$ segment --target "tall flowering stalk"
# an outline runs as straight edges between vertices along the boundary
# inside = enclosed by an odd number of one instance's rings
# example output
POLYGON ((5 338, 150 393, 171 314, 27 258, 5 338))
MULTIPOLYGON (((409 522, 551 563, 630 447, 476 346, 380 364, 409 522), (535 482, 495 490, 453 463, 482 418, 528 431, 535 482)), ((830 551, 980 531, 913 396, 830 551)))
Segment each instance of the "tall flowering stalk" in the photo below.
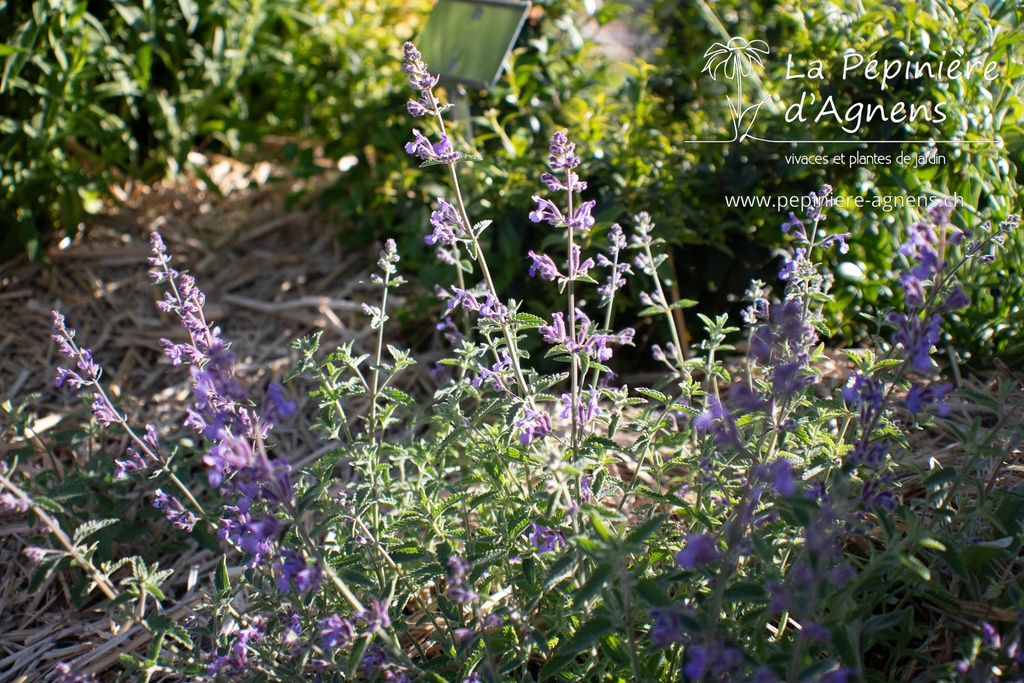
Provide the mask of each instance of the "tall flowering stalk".
POLYGON ((54 385, 59 388, 65 384, 73 390, 90 388, 93 393, 92 413, 102 426, 116 425, 125 431, 135 446, 127 448, 125 460, 116 460, 118 478, 123 479, 136 472, 152 465, 162 471, 189 502, 192 509, 186 509, 177 498, 159 492, 154 501, 154 506, 162 510, 167 518, 177 527, 190 532, 199 517, 205 517, 203 507, 196 499, 190 490, 170 468, 170 463, 161 452, 155 424, 146 424, 144 436, 140 436, 111 400, 101 381, 103 369, 95 360, 91 349, 78 346, 75 340, 76 330, 66 325, 65 317, 56 309, 50 316, 54 331, 52 338, 57 344, 60 355, 76 361, 76 370, 58 367, 54 385))
MULTIPOLYGON (((428 244, 438 245, 439 255, 444 260, 455 265, 459 292, 463 297, 467 291, 465 284, 459 244, 467 245, 470 257, 480 268, 489 301, 498 302, 499 298, 478 238, 489 225, 489 221, 474 226, 468 215, 459 184, 456 163, 473 157, 454 151, 442 114, 452 104, 441 104, 432 92, 439 78, 430 73, 419 52, 411 42, 404 45, 404 71, 409 77, 409 86, 420 95, 407 103, 408 112, 415 117, 432 116, 440 131, 440 140, 433 144, 418 130, 413 130, 414 140, 406 145, 406 152, 421 159, 424 166, 442 164, 447 167, 456 202, 455 206, 439 198, 440 209, 432 214, 430 222, 435 231, 424 239, 428 244), (452 247, 453 252, 450 256, 443 247, 452 247)), ((517 347, 507 319, 498 308, 487 312, 502 329, 517 384, 517 392, 521 399, 529 396, 529 388, 520 363, 519 354, 511 352, 517 347)))
MULTIPOLYGON (((576 143, 570 143, 564 131, 558 131, 553 134, 548 160, 551 170, 556 174, 563 173, 563 179, 547 172, 540 177, 551 192, 562 191, 566 193, 567 212, 563 215, 552 202, 535 195, 533 199, 538 206, 529 216, 533 222, 545 221, 557 227, 565 227, 567 231, 568 253, 567 266, 568 274, 564 281, 567 288, 569 328, 567 334, 569 339, 577 339, 576 281, 587 275, 587 270, 594 265, 592 259, 580 264, 579 248, 576 244, 576 235, 585 236, 595 222, 591 213, 596 201, 583 202, 574 209, 574 196, 586 189, 586 183, 580 180, 574 169, 580 165, 580 159, 574 152, 576 143)), ((574 457, 578 451, 580 436, 580 371, 581 359, 577 353, 570 353, 570 381, 571 447, 574 457)), ((533 255, 535 269, 539 259, 533 255)))

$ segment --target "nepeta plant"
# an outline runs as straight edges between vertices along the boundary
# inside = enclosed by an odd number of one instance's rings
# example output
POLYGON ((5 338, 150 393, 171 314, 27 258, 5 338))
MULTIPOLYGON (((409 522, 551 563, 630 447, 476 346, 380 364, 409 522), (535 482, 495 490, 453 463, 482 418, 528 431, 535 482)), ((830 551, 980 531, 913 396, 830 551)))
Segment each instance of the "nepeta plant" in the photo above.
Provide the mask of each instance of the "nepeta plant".
MULTIPOLYGON (((823 383, 824 317, 832 277, 820 262, 826 249, 845 251, 849 233, 825 231, 831 187, 812 194, 805 216, 791 214, 782 227, 794 249, 781 268, 778 289, 752 282, 741 329, 706 315, 699 354, 685 359, 675 313, 695 302, 668 300, 664 287, 666 255, 650 215, 639 214, 631 230, 597 224, 581 173, 586 164, 565 132, 555 132, 528 218, 564 237, 565 251, 527 254, 531 272, 565 297, 548 319, 527 314, 496 290, 480 240, 489 223, 468 217, 455 169, 470 158, 454 149, 432 76, 413 45, 405 45, 405 70, 415 94, 407 111, 432 123, 434 132, 417 130, 405 150, 428 166, 446 166, 453 196, 439 197, 423 239, 453 271, 438 325, 453 354, 439 364, 434 396, 412 396, 401 387, 402 372, 416 362, 407 351, 386 343, 392 290, 403 284, 395 241, 385 241, 372 279, 381 301, 362 307, 377 338, 367 353, 351 342, 321 354, 319 335, 297 341, 297 369, 317 376, 318 430, 337 447, 301 472, 272 445, 273 426, 296 410, 283 388, 271 383, 258 403, 238 377, 231 348, 204 316, 205 298, 190 275, 176 271, 160 235, 152 235, 152 279, 166 291, 158 307, 181 323, 184 341, 161 342, 171 366, 187 365, 194 396, 183 423, 195 436, 175 444, 165 424, 133 428, 103 386, 101 369, 57 312, 53 319, 58 349, 76 365, 58 370, 57 385, 91 393, 91 413, 101 428, 123 430, 133 445, 109 459, 106 477, 133 484, 169 522, 159 532, 188 543, 220 540, 224 555, 187 621, 167 618, 161 585, 168 573, 142 560, 96 562, 97 544, 84 541, 118 519, 86 520, 70 538, 61 528, 81 515, 17 480, 15 467, 0 466, 0 505, 32 515, 61 548, 30 547, 25 554, 49 572, 62 562, 84 571, 125 622, 139 623, 154 635, 146 655, 124 658, 131 675, 147 680, 160 670, 197 680, 547 681, 551 680, 818 681, 937 680, 1021 675, 1020 623, 990 623, 1022 608, 1020 525, 998 483, 1001 460, 1024 440, 1011 418, 1021 403, 1004 383, 998 422, 959 434, 971 457, 961 469, 913 472, 908 434, 951 415, 955 391, 936 380, 932 354, 944 319, 970 303, 956 275, 968 258, 984 259, 1018 219, 970 235, 950 225, 950 212, 938 206, 908 231, 902 287, 907 308, 880 315, 874 349, 846 352, 856 369, 840 387, 823 383), (636 335, 614 327, 613 312, 626 276, 641 284, 641 316, 662 317, 670 338, 650 349, 667 373, 653 388, 619 385, 609 363, 636 335), (523 348, 531 335, 565 371, 543 375, 523 348), (899 485, 909 472, 922 475, 924 495, 915 497, 899 485), (206 471, 197 481, 181 463, 192 450, 206 471), (935 659, 931 640, 943 636, 948 655, 935 659), (964 604, 990 607, 984 616, 960 610, 964 604), (747 344, 740 363, 734 341, 747 344)), ((66 680, 81 680, 72 663, 56 672, 66 680)))

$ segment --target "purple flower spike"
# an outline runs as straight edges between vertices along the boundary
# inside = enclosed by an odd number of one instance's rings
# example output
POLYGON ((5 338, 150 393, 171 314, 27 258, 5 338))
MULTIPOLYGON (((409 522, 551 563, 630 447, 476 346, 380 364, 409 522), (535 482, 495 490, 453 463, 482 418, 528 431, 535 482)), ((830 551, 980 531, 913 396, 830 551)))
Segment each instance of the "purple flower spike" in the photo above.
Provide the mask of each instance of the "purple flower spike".
POLYGON ((415 156, 425 161, 431 161, 445 163, 451 163, 459 159, 460 155, 454 151, 447 135, 442 135, 439 143, 433 144, 417 130, 413 130, 414 140, 406 144, 405 149, 408 154, 415 156))
POLYGON ((792 463, 786 458, 778 458, 773 461, 769 467, 769 476, 771 480, 771 485, 777 494, 783 496, 793 496, 799 491, 799 487, 797 479, 792 463))
POLYGON ((325 648, 333 650, 343 648, 356 637, 356 632, 350 620, 341 618, 337 615, 332 615, 321 622, 321 638, 325 648))
POLYGON ((322 578, 322 572, 316 564, 309 566, 303 557, 293 551, 285 551, 282 555, 279 562, 274 565, 277 586, 285 594, 293 588, 301 593, 319 588, 322 578))
POLYGON ((523 445, 528 445, 534 441, 545 437, 550 434, 552 426, 550 416, 544 412, 539 412, 526 408, 523 416, 514 422, 514 426, 522 430, 519 439, 523 445))
POLYGON ((671 608, 652 608, 646 613, 653 622, 649 633, 651 642, 655 647, 668 647, 674 644, 682 642, 685 636, 684 626, 679 611, 671 608))
POLYGON ((696 430, 714 435, 716 445, 722 448, 739 444, 739 436, 732 416, 728 409, 713 396, 709 398, 707 408, 694 419, 693 426, 696 430))
POLYGON ((685 546, 676 554, 675 559, 681 567, 686 569, 693 568, 718 561, 723 556, 714 538, 709 534, 692 534, 687 534, 685 546))
POLYGON ((565 223, 565 219, 556 205, 549 200, 537 196, 533 196, 533 200, 537 202, 537 208, 529 214, 530 221, 538 223, 541 222, 546 222, 559 227, 565 223))
POLYGON ((29 505, 27 501, 9 492, 5 491, 0 494, 0 510, 23 513, 29 509, 29 505))
POLYGON ((550 146, 549 164, 552 170, 570 170, 576 167, 580 164, 580 158, 573 153, 575 149, 575 143, 568 142, 568 137, 564 131, 557 131, 553 134, 550 146))
POLYGON ((123 421, 120 417, 105 399, 100 395, 96 393, 95 399, 91 407, 93 413, 99 423, 104 426, 108 426, 113 423, 123 421))
POLYGON ((65 382, 73 389, 78 389, 86 383, 77 373, 68 370, 62 367, 57 367, 57 376, 54 382, 54 387, 60 388, 65 382))
POLYGON ((568 189, 566 185, 561 182, 557 177, 549 173, 545 173, 541 175, 541 180, 548 188, 552 192, 564 191, 568 189))
POLYGON ((795 256, 791 259, 786 259, 783 269, 779 273, 778 278, 786 282, 791 279, 798 273, 798 269, 801 262, 806 260, 806 248, 798 247, 795 251, 795 256))
POLYGON ((197 520, 194 514, 186 509, 177 498, 168 495, 160 489, 156 489, 153 506, 162 511, 167 519, 176 527, 183 530, 191 532, 197 520))
POLYGON ((595 259, 589 258, 581 262, 581 257, 582 249, 579 244, 574 244, 573 246, 568 265, 568 269, 570 273, 570 277, 576 278, 588 276, 590 269, 595 267, 595 259))
POLYGON ((497 322, 500 322, 508 318, 510 313, 508 307, 503 304, 492 295, 488 294, 484 304, 480 306, 479 313, 481 317, 497 322))
POLYGON ((127 479, 131 475, 145 468, 145 463, 137 452, 131 448, 127 448, 128 460, 115 460, 117 467, 115 473, 115 477, 119 480, 127 479))
POLYGON ((404 61, 403 70, 409 77, 409 85, 413 90, 422 91, 428 91, 434 87, 438 81, 438 77, 429 73, 427 66, 422 60, 422 55, 411 42, 404 43, 404 61))
POLYGON ((937 227, 942 227, 948 225, 955 202, 948 199, 943 199, 935 202, 928 208, 927 212, 933 224, 937 227))
POLYGON ((590 214, 597 202, 592 200, 583 203, 578 206, 570 218, 565 221, 567 225, 575 229, 586 231, 590 229, 595 223, 595 218, 590 214))
POLYGON ((849 247, 846 241, 851 237, 851 233, 840 233, 828 236, 820 244, 821 248, 825 249, 829 248, 835 244, 839 244, 839 249, 840 253, 845 254, 849 252, 849 247))
POLYGON ((932 365, 930 354, 931 348, 939 342, 939 330, 941 323, 941 318, 937 313, 926 323, 916 315, 908 316, 902 313, 893 311, 887 317, 887 321, 895 325, 896 329, 892 337, 893 343, 901 344, 911 356, 912 366, 916 371, 923 372, 928 371, 932 365))
POLYGON ((781 230, 784 234, 790 232, 790 230, 795 228, 794 234, 801 238, 806 239, 805 229, 802 221, 798 218, 794 212, 789 212, 789 220, 781 226, 781 230))
POLYGON ((529 250, 528 255, 533 262, 529 269, 529 276, 534 278, 539 272, 540 278, 550 281, 554 281, 561 276, 553 260, 546 255, 537 255, 533 250, 529 250))
POLYGON ((542 553, 553 552, 565 545, 565 539, 563 533, 546 526, 531 522, 532 530, 528 537, 531 544, 537 549, 538 553, 542 553))
MULTIPOLYGON (((601 413, 599 402, 599 393, 595 390, 589 390, 587 401, 580 400, 577 409, 577 420, 580 426, 588 424, 601 413)), ((572 396, 568 393, 562 393, 560 402, 561 408, 559 415, 562 419, 567 420, 571 418, 572 396)))
POLYGON ((970 296, 958 285, 953 288, 945 301, 940 308, 945 311, 954 311, 962 309, 970 305, 971 301, 970 296))
POLYGON ((564 314, 560 312, 553 313, 552 325, 541 325, 538 329, 544 341, 550 344, 557 345, 567 344, 567 331, 564 322, 564 314))
POLYGON ((381 629, 386 629, 390 627, 392 622, 388 614, 388 603, 385 601, 379 601, 375 598, 371 597, 363 610, 358 612, 353 615, 355 619, 361 619, 367 622, 366 632, 373 633, 381 629))
POLYGON ((298 405, 295 401, 289 400, 283 388, 277 384, 272 382, 268 385, 262 409, 263 418, 272 420, 275 416, 288 417, 295 413, 298 405))
POLYGON ((445 246, 451 246, 459 238, 466 237, 468 232, 464 227, 455 207, 440 197, 438 200, 440 208, 431 214, 430 222, 435 231, 431 234, 424 237, 425 244, 432 245, 439 243, 445 246))
POLYGON ((914 382, 908 393, 906 399, 907 410, 915 415, 919 413, 926 407, 932 404, 936 405, 936 413, 941 417, 947 417, 952 409, 944 399, 953 386, 948 383, 926 387, 914 382))
POLYGON ((59 674, 59 678, 57 679, 57 683, 95 683, 95 678, 91 675, 79 673, 74 673, 69 664, 60 661, 55 667, 54 671, 59 674))

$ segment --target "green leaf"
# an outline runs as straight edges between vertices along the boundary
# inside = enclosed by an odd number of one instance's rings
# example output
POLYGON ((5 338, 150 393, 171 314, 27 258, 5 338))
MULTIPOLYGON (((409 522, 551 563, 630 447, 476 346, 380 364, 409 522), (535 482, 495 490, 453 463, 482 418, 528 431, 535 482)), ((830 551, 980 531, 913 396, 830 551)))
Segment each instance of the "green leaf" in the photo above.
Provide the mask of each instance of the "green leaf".
POLYGON ((662 403, 668 403, 670 399, 667 395, 659 391, 658 391, 644 387, 638 387, 633 390, 640 394, 661 402, 662 403))
POLYGON ((230 594, 231 586, 230 577, 227 564, 226 555, 222 555, 215 574, 214 581, 214 586, 219 596, 223 598, 230 594))
POLYGON ((594 618, 581 627, 568 639, 560 643, 550 658, 541 669, 537 680, 546 680, 557 674, 564 674, 569 664, 581 654, 587 651, 604 636, 614 629, 614 624, 611 619, 603 615, 594 618))
POLYGON ((57 502, 45 496, 35 496, 32 500, 35 505, 48 511, 60 514, 64 514, 64 508, 57 502))
POLYGON ((606 562, 601 562, 596 566, 591 574, 581 588, 574 593, 573 600, 573 607, 578 608, 604 589, 607 582, 612 573, 612 567, 610 563, 606 562))
POLYGON ((413 405, 415 402, 408 394, 394 387, 386 387, 380 390, 381 395, 382 395, 393 402, 404 406, 413 405))
POLYGON ((457 603, 444 595, 438 594, 436 598, 441 612, 446 619, 455 623, 462 623, 463 616, 461 609, 457 603))
POLYGON ((639 547, 661 528, 667 517, 663 515, 659 515, 645 522, 636 528, 626 537, 625 542, 627 545, 639 547))
POLYGON ((550 591, 561 582, 574 574, 577 564, 577 559, 574 555, 566 554, 557 560, 548 570, 542 584, 542 591, 546 593, 550 591))
POLYGON ((957 478, 958 472, 956 468, 950 467, 941 467, 931 471, 922 483, 926 489, 934 488, 957 478))
POLYGON ((913 608, 909 606, 894 612, 873 615, 864 620, 861 626, 861 632, 864 643, 869 643, 878 635, 892 630, 906 621, 911 621, 913 617, 913 608))
POLYGON ((523 328, 538 327, 542 325, 546 325, 547 321, 540 317, 532 314, 520 312, 511 318, 513 322, 521 323, 523 328))
POLYGON ((69 565, 66 554, 57 554, 53 555, 47 555, 39 564, 31 575, 28 588, 28 595, 36 595, 46 581, 58 568, 62 564, 61 560, 64 560, 63 565, 69 565))
POLYGON ((594 529, 602 541, 606 542, 610 542, 612 538, 610 533, 605 525, 600 513, 596 510, 590 510, 589 516, 594 529))
POLYGON ((748 581, 738 582, 727 587, 724 593, 725 600, 728 602, 739 602, 746 605, 751 604, 762 604, 767 602, 767 598, 764 586, 759 583, 748 581))
POLYGON ((868 374, 873 375, 882 370, 898 366, 904 363, 906 359, 898 359, 894 358, 892 359, 884 359, 872 364, 868 371, 868 374))
POLYGON ((926 582, 930 580, 931 576, 930 571, 919 559, 913 556, 903 555, 900 558, 900 563, 906 568, 926 582))
POLYGON ((77 546, 84 540, 93 534, 102 529, 118 523, 122 520, 116 519, 103 519, 101 520, 91 520, 84 523, 75 530, 73 537, 73 544, 77 546))
POLYGON ((192 643, 187 629, 175 622, 165 615, 161 614, 153 614, 142 621, 147 630, 154 634, 163 634, 175 640, 188 649, 192 649, 192 643))

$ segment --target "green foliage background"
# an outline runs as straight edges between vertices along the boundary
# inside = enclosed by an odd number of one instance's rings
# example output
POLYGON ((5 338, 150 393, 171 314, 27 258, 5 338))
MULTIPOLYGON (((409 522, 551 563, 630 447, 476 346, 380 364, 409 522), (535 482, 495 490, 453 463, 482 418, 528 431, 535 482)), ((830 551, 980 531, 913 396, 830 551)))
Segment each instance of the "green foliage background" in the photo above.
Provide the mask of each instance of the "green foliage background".
MULTIPOLYGON (((582 172, 598 205, 598 232, 645 209, 672 245, 680 297, 697 299, 708 312, 733 306, 752 276, 773 282, 779 265, 781 215, 776 210, 727 207, 725 194, 794 195, 831 183, 839 194, 872 198, 906 194, 962 195, 967 203, 956 219, 966 228, 1019 209, 1022 135, 1020 11, 1010 2, 921 2, 895 7, 852 2, 652 2, 644 7, 551 0, 537 4, 511 56, 510 68, 493 93, 471 93, 475 149, 484 157, 467 171, 471 216, 492 221, 491 247, 509 267, 495 274, 500 288, 546 312, 550 307, 526 276, 525 252, 561 242, 527 221, 533 169, 542 167, 552 131, 567 128, 586 160, 582 172), (1001 145, 939 146, 948 163, 927 168, 802 166, 785 163, 785 153, 834 153, 835 145, 789 146, 753 140, 717 145, 688 145, 687 140, 728 139, 730 83, 704 74, 704 50, 733 36, 765 40, 773 51, 755 72, 744 104, 769 96, 749 134, 770 140, 847 137, 836 125, 787 123, 782 113, 804 87, 820 98, 833 94, 841 110, 851 102, 947 102, 955 114, 939 125, 867 123, 862 138, 911 141, 884 147, 885 154, 916 153, 927 138, 1000 139, 1001 145), (862 78, 838 79, 847 50, 881 58, 934 59, 945 52, 993 60, 1001 65, 999 79, 898 81, 885 91, 862 78), (592 37, 595 27, 622 19, 653 47, 628 64, 605 55, 592 37), (798 65, 821 59, 830 77, 817 83, 785 81, 786 57, 798 65)), ((340 239, 356 247, 393 234, 426 287, 451 280, 422 244, 431 202, 444 192, 401 151, 415 122, 405 113, 406 88, 400 66, 401 43, 422 28, 430 1, 255 0, 224 3, 211 0, 38 0, 30 5, 0 1, 0 223, 0 259, 25 246, 33 256, 53 228, 70 234, 109 198, 108 186, 129 177, 147 180, 186 166, 188 150, 215 148, 238 156, 258 154, 267 135, 287 136, 286 155, 301 176, 323 172, 313 161, 313 141, 331 158, 356 160, 321 197, 323 207, 339 212, 340 239)), ((858 314, 896 297, 896 234, 917 212, 834 211, 833 224, 844 222, 854 237, 846 265, 834 264, 839 280, 833 314, 849 340, 859 339, 867 329, 858 314)), ((1024 242, 1015 234, 989 277, 970 280, 975 304, 947 327, 960 354, 975 358, 1024 352, 1010 332, 1022 323, 1024 242)))

